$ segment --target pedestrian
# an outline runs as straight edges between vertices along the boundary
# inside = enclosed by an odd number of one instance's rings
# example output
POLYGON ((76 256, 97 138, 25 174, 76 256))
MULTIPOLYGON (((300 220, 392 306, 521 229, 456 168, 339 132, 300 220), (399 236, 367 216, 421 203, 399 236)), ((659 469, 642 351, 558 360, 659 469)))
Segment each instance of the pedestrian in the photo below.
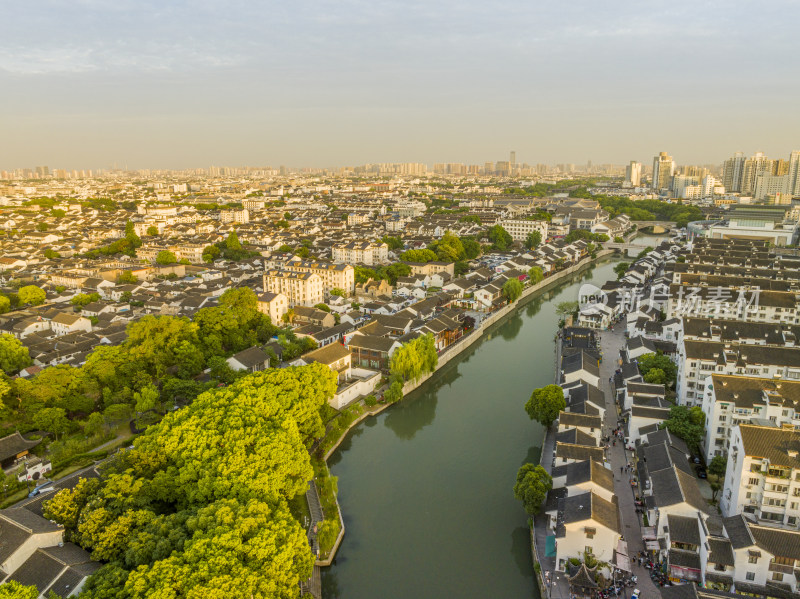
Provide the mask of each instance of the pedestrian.
POLYGON ((620 472, 623 473, 623 468, 621 465, 620 470, 620 472))

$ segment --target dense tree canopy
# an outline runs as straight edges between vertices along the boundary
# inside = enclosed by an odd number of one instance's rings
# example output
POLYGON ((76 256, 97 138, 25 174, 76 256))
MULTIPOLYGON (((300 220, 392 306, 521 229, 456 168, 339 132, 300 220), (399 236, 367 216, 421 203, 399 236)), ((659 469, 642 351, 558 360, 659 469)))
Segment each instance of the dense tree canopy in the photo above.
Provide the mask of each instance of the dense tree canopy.
POLYGON ((525 406, 526 411, 531 419, 539 422, 549 428, 558 417, 559 413, 566 407, 566 404, 562 388, 557 385, 552 384, 544 387, 535 389, 525 406))
POLYGON ((534 285, 540 282, 544 279, 544 274, 541 268, 537 266, 529 268, 528 274, 530 283, 534 285))
POLYGON ((309 577, 314 560, 303 529, 288 510, 288 501, 304 492, 313 473, 305 445, 324 432, 319 410, 336 390, 336 375, 321 363, 305 367, 265 371, 246 376, 229 387, 201 393, 190 406, 171 413, 135 440, 133 449, 118 455, 100 479, 82 480, 74 489, 61 491, 44 506, 45 516, 64 525, 67 537, 91 552, 94 559, 108 563, 87 582, 84 596, 94 599, 144 599, 148 597, 236 598, 267 597, 296 597, 299 581, 309 577))

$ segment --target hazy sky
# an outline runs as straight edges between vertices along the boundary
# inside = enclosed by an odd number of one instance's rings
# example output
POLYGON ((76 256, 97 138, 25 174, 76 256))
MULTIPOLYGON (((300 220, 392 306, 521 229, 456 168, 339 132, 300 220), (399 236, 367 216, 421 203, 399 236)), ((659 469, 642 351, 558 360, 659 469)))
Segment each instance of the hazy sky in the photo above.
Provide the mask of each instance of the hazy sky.
POLYGON ((0 170, 46 164, 53 168, 95 168, 114 164, 136 168, 178 168, 215 165, 292 165, 335 166, 377 162, 482 162, 505 159, 514 148, 519 162, 650 162, 657 151, 668 150, 680 164, 718 162, 738 150, 784 157, 800 146, 799 1, 677 1, 654 3, 603 1, 350 0, 216 1, 43 0, 6 3, 0 23, 0 170))

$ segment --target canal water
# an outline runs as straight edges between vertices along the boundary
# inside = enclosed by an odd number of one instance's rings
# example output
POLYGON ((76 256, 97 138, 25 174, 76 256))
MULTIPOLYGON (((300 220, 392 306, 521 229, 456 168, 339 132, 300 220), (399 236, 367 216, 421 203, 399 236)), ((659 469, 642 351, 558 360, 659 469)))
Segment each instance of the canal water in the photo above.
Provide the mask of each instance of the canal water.
POLYGON ((581 282, 591 281, 599 285, 612 278, 614 261, 604 261, 524 304, 402 402, 356 426, 329 460, 332 474, 338 477, 339 499, 347 531, 332 567, 323 570, 323 595, 324 599, 501 598, 537 598, 526 517, 512 490, 518 468, 526 462, 538 463, 544 429, 529 419, 523 407, 533 389, 554 382, 554 339, 557 329, 556 303, 576 300, 581 282))

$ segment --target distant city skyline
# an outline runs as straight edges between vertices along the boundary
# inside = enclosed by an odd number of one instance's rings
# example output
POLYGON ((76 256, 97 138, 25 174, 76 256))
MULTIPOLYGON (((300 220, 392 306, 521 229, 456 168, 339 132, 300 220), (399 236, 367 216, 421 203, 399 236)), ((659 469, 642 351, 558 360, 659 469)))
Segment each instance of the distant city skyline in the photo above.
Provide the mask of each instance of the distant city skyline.
POLYGON ((800 86, 791 58, 800 47, 793 25, 800 17, 800 6, 787 0, 762 5, 674 2, 633 11, 628 3, 577 2, 567 10, 551 3, 362 2, 351 0, 271 6, 239 2, 175 3, 86 1, 75 3, 19 3, 8 9, 0 26, 0 109, 3 131, 0 165, 7 170, 41 164, 70 169, 103 167, 113 162, 134 169, 180 169, 210 165, 281 165, 327 167, 386 162, 462 162, 469 165, 508 159, 514 149, 517 163, 648 163, 663 150, 681 164, 720 164, 738 151, 785 157, 799 145, 800 114, 795 105, 800 86))

